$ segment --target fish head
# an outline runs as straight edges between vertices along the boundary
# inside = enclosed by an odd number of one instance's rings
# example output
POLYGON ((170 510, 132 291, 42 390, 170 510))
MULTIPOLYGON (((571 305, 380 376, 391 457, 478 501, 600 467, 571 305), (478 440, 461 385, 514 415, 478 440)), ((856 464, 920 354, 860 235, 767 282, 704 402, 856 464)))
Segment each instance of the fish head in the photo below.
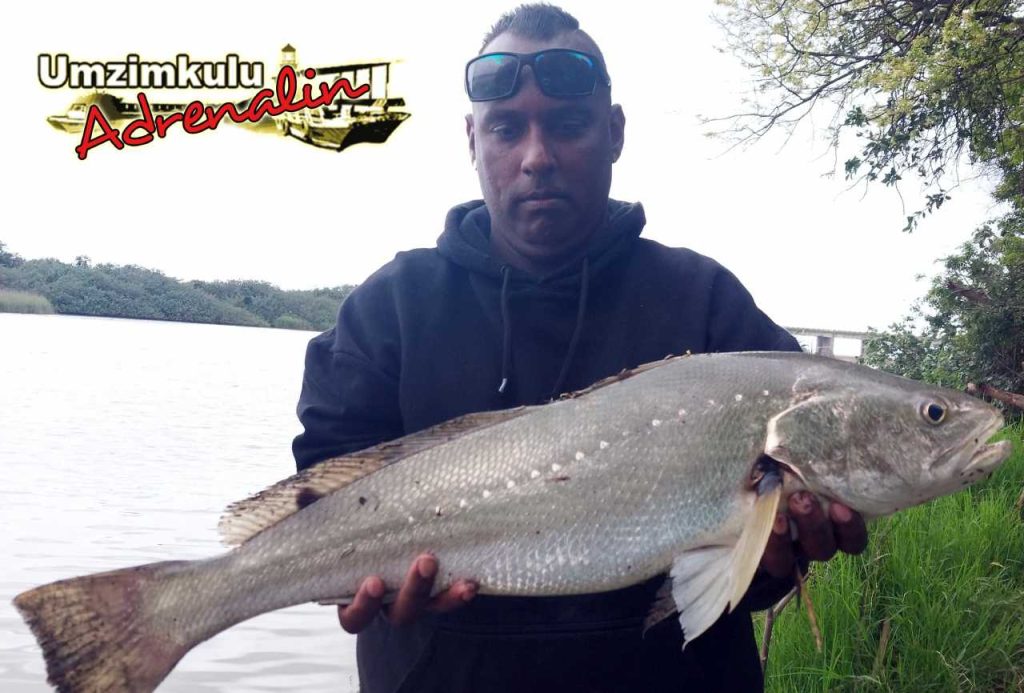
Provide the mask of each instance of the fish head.
POLYGON ((966 394, 878 372, 866 373, 862 367, 848 373, 861 377, 845 378, 840 386, 832 379, 805 382, 794 387, 794 404, 770 420, 765 453, 783 464, 785 471, 796 477, 794 487, 804 487, 825 500, 837 500, 868 517, 882 516, 954 492, 986 477, 1012 453, 1010 441, 987 442, 1003 425, 1002 415, 995 407, 966 394))

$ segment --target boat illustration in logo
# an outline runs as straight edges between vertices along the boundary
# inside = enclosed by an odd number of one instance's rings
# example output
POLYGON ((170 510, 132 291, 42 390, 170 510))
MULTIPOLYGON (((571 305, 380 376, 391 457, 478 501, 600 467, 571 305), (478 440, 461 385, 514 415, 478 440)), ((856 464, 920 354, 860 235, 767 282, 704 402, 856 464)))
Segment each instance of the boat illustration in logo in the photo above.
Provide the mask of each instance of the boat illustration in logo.
MULTIPOLYGON (((359 98, 350 98, 341 92, 332 102, 319 106, 273 115, 267 114, 254 123, 239 123, 242 127, 253 131, 283 135, 316 147, 338 151, 359 143, 383 143, 411 115, 403 98, 392 96, 390 92, 391 72, 394 61, 382 61, 354 63, 298 69, 295 48, 289 44, 282 49, 279 70, 289 65, 301 78, 299 86, 346 79, 353 85, 368 85, 368 91, 359 98)), ((112 127, 117 128, 140 117, 140 104, 104 91, 97 90, 77 98, 64 113, 49 116, 46 121, 57 130, 80 135, 84 128, 90 108, 95 105, 112 127)), ((153 114, 168 115, 185 111, 188 103, 162 103, 155 99, 147 103, 153 114)), ((249 106, 255 95, 233 103, 237 111, 242 112, 249 106)))

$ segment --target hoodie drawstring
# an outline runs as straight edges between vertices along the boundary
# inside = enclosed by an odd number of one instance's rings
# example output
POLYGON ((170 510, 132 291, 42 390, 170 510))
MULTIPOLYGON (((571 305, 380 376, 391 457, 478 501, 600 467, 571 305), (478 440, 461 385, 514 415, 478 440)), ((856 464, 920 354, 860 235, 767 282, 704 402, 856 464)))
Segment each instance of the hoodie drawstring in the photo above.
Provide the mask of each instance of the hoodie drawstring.
POLYGON ((564 361, 559 375, 549 399, 553 399, 560 395, 579 341, 585 316, 589 285, 589 260, 585 255, 582 266, 580 293, 576 323, 564 361))
POLYGON ((503 329, 503 345, 501 381, 497 392, 503 394, 507 388, 511 357, 511 327, 508 304, 508 293, 510 270, 509 265, 503 265, 501 269, 502 275, 502 285, 500 299, 500 305, 503 329))
MULTIPOLYGON (((564 360, 550 397, 551 400, 560 395, 579 342, 586 311, 589 289, 589 259, 585 256, 582 263, 580 290, 576 322, 564 360)), ((498 389, 499 393, 504 394, 509 380, 511 364, 511 323, 508 302, 508 291, 510 275, 510 269, 509 265, 503 265, 501 270, 502 274, 502 283, 500 299, 500 303, 503 331, 503 346, 501 379, 498 389)))

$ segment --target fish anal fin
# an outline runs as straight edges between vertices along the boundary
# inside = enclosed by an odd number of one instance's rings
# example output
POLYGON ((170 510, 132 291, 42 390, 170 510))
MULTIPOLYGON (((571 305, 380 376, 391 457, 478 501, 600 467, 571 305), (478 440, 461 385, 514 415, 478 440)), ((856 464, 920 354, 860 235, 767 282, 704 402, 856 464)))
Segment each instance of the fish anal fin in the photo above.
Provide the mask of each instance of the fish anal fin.
POLYGON ((350 454, 329 459, 314 465, 251 496, 228 506, 219 523, 219 530, 224 543, 230 545, 241 544, 287 517, 314 503, 321 498, 397 461, 449 441, 459 436, 513 419, 525 413, 526 407, 513 409, 467 414, 413 434, 350 454))
POLYGON ((753 494, 753 506, 748 512, 747 520, 735 542, 704 546, 685 552, 674 561, 671 573, 672 597, 679 612, 679 619, 687 642, 694 640, 711 627, 726 610, 733 611, 749 588, 771 533, 782 492, 782 486, 778 474, 774 472, 760 482, 758 489, 753 494))

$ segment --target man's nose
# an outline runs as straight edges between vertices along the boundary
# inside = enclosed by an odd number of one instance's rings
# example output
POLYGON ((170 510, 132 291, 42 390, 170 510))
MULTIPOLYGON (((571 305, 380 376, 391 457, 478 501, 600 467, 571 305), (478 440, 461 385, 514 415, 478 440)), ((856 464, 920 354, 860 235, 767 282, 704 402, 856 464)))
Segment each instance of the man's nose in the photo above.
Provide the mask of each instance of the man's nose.
POLYGON ((542 175, 551 171, 555 165, 555 158, 551 146, 541 126, 535 125, 530 127, 523 141, 522 161, 521 165, 523 173, 530 175, 542 175))

